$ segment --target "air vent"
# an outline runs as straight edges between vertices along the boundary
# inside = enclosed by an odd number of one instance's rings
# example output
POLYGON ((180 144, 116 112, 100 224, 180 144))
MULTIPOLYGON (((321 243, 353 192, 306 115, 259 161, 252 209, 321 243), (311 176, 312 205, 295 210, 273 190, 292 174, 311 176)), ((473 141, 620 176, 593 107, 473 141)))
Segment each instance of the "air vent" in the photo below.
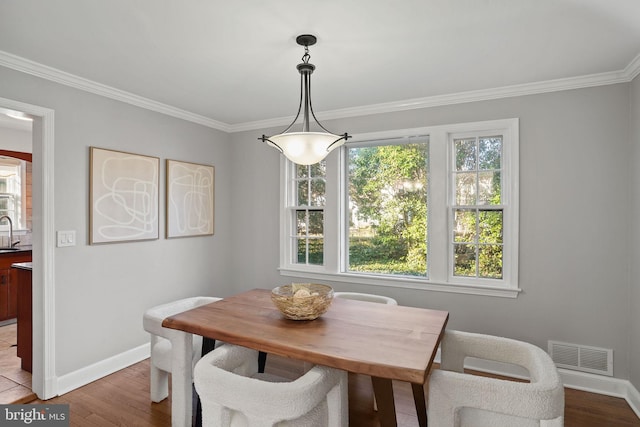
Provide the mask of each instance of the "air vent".
POLYGON ((610 376, 613 376, 613 350, 579 345, 554 341, 548 341, 549 353, 556 366, 563 368, 610 376))

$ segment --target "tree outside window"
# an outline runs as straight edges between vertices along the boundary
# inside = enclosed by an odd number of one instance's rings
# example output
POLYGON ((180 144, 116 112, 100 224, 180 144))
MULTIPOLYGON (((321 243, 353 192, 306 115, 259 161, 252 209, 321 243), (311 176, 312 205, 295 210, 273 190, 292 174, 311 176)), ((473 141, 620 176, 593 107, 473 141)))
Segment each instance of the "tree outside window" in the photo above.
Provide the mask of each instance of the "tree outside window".
POLYGON ((348 242, 349 246, 349 271, 426 277, 427 273, 427 214, 428 138, 424 136, 423 141, 408 144, 380 145, 348 149, 348 181, 350 218, 348 242))
POLYGON ((296 258, 294 262, 298 264, 323 265, 324 261, 324 213, 326 185, 325 181, 326 171, 325 161, 310 165, 295 165, 295 198, 296 202, 294 210, 295 220, 294 240, 296 249, 296 258))
POLYGON ((322 163, 302 167, 284 160, 281 178, 285 188, 281 231, 283 240, 280 271, 284 275, 320 280, 336 280, 361 284, 425 288, 430 290, 513 297, 518 295, 518 187, 519 119, 506 119, 354 135, 353 140, 333 152, 322 163))

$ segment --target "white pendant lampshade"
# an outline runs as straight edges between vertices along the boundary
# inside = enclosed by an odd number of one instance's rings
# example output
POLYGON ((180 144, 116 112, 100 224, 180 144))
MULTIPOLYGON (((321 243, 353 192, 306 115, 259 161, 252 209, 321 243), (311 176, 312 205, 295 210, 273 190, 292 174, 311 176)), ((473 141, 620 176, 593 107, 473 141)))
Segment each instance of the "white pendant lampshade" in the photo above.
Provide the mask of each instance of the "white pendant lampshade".
POLYGON ((302 57, 303 63, 298 64, 297 68, 301 76, 301 93, 298 111, 293 121, 282 133, 268 137, 264 135, 259 139, 282 152, 288 159, 297 164, 304 165, 309 165, 317 163, 322 160, 334 149, 342 145, 350 136, 346 133, 340 135, 331 133, 319 123, 313 111, 310 95, 310 76, 315 69, 314 65, 309 63, 310 56, 308 52, 308 46, 315 44, 317 39, 312 35, 300 35, 296 40, 298 44, 305 47, 305 53, 302 57), (296 122, 302 110, 303 114, 302 131, 298 132, 289 132, 296 122), (310 115, 314 119, 315 123, 323 132, 311 132, 309 122, 310 115))
POLYGON ((346 141, 343 137, 329 133, 311 132, 291 132, 272 136, 267 141, 270 145, 281 149, 283 153, 288 159, 297 164, 304 165, 309 165, 317 163, 324 159, 330 151, 342 145, 346 141))

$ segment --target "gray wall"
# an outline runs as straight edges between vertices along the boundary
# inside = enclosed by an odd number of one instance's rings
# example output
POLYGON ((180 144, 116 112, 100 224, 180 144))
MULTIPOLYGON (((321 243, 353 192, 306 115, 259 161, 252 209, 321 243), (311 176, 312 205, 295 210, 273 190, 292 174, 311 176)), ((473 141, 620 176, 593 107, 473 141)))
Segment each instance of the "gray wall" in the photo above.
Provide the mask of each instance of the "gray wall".
POLYGON ((13 151, 26 152, 30 153, 32 150, 31 130, 25 130, 2 127, 2 123, 0 123, 0 149, 13 151))
POLYGON ((141 325, 143 310, 154 305, 183 297, 198 295, 230 295, 230 254, 228 250, 232 236, 230 228, 231 174, 229 136, 225 133, 0 67, 0 97, 48 108, 55 109, 55 230, 77 230, 77 247, 55 248, 56 342, 56 375, 61 376, 144 344, 149 340, 141 325), (88 246, 89 146, 94 146, 154 156, 161 158, 160 195, 160 239, 155 241, 88 246), (165 162, 166 158, 210 164, 216 166, 216 234, 212 237, 199 237, 168 240, 164 238, 164 196, 165 162))
MULTIPOLYGON (((518 117, 520 122, 520 286, 524 290, 517 299, 476 296, 389 287, 360 286, 330 281, 336 289, 388 294, 401 304, 449 310, 451 328, 488 333, 526 340, 546 349, 548 339, 614 349, 614 375, 622 379, 629 376, 629 233, 630 216, 629 185, 629 84, 608 86, 536 95, 331 121, 324 123, 329 129, 359 133, 443 124, 518 117)), ((268 129, 232 134, 233 184, 232 204, 234 213, 233 282, 236 290, 274 286, 296 280, 278 274, 279 178, 279 153, 255 140, 262 133, 270 134, 282 129, 268 129)))
POLYGON ((630 313, 631 357, 630 362, 631 366, 630 379, 636 389, 640 389, 640 271, 640 225, 638 219, 640 215, 640 99, 640 77, 636 77, 630 85, 630 136, 632 153, 629 157, 632 183, 630 197, 633 204, 630 225, 631 232, 630 261, 631 308, 630 313))
MULTIPOLYGON (((196 294, 224 296, 253 287, 271 287, 293 280, 278 274, 279 178, 279 153, 256 140, 263 132, 269 134, 280 128, 237 133, 230 135, 0 67, 0 97, 55 109, 55 230, 77 230, 77 247, 55 249, 56 319, 56 375, 64 375, 135 347, 148 340, 141 327, 141 313, 151 305, 196 294), (88 246, 88 162, 90 145, 161 157, 161 190, 164 186, 164 160, 168 158, 216 165, 216 236, 166 240, 162 231, 158 241, 88 246)), ((494 298, 388 287, 358 286, 330 281, 336 288, 389 294, 402 304, 448 310, 451 314, 450 327, 524 339, 545 348, 549 339, 608 348, 615 350, 615 376, 640 382, 640 329, 637 315, 631 313, 631 304, 640 302, 640 284, 634 283, 630 300, 630 273, 637 278, 640 250, 629 253, 633 237, 640 237, 637 227, 631 235, 631 208, 640 213, 640 178, 630 160, 640 160, 640 134, 639 125, 640 83, 632 83, 330 121, 325 123, 329 128, 354 133, 516 117, 520 118, 520 226, 520 285, 524 292, 516 299, 494 298), (633 128, 631 132, 629 107, 632 102, 633 128)), ((159 201, 164 206, 164 190, 159 201)), ((159 222, 164 225, 164 209, 159 222)))

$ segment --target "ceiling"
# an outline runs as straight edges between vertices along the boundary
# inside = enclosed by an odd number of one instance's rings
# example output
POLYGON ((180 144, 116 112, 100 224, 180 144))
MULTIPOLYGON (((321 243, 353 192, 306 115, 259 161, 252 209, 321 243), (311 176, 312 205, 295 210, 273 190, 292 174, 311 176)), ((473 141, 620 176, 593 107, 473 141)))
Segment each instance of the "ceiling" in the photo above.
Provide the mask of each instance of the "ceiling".
POLYGON ((291 117, 296 112, 299 93, 299 75, 295 68, 304 52, 294 41, 298 34, 310 33, 318 36, 318 43, 310 48, 311 62, 317 67, 312 79, 312 98, 315 111, 328 113, 343 110, 364 111, 368 106, 409 103, 434 97, 610 73, 619 73, 640 62, 640 0, 284 0, 273 1, 257 0, 134 0, 1 0, 0 5, 0 51, 48 67, 219 122, 232 128, 257 122, 291 117))

